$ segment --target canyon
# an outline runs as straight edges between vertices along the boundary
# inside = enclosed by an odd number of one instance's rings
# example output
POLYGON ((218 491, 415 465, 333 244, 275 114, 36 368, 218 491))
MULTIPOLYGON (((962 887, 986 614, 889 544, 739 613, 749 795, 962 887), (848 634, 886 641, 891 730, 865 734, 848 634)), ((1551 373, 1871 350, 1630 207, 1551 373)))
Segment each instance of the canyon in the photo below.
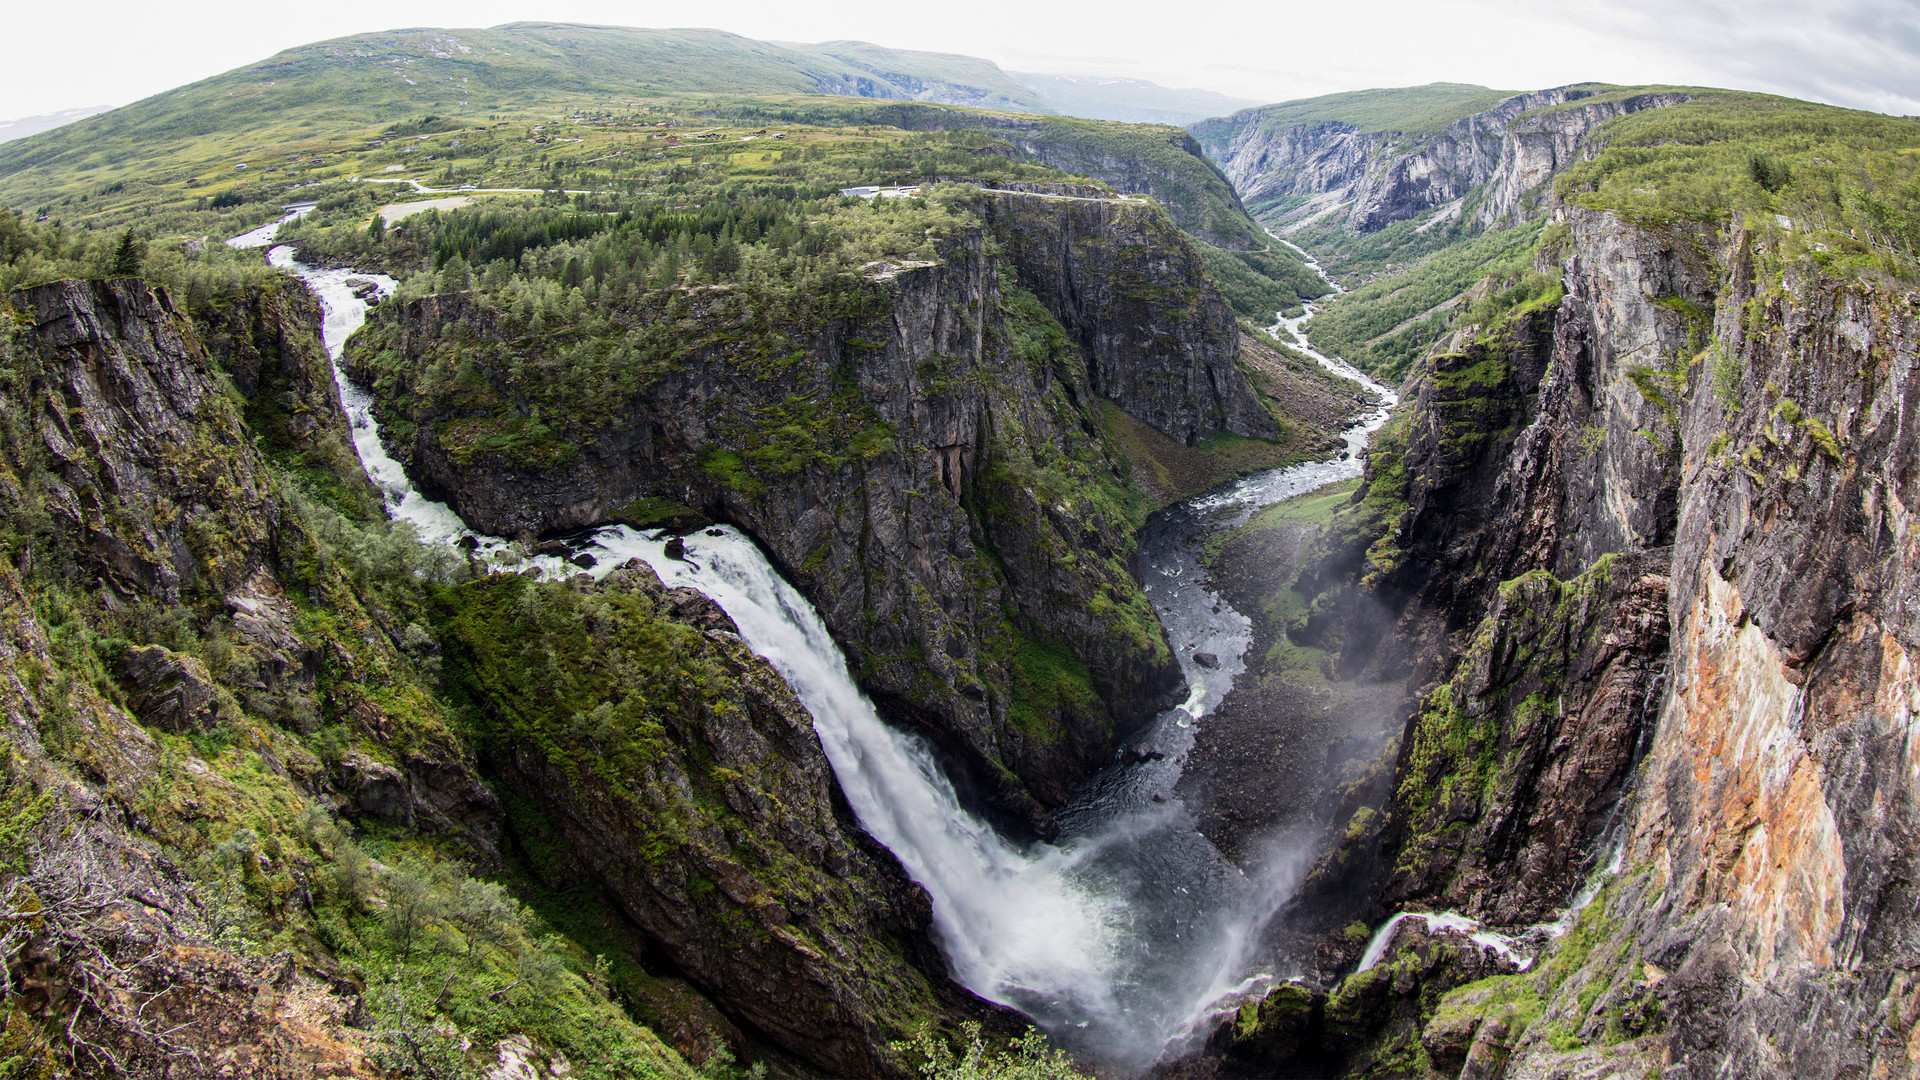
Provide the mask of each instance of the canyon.
MULTIPOLYGON (((0 767, 0 882, 35 914, 7 922, 6 1053, 88 1075, 932 1076, 952 1045, 1015 1046, 997 1065, 1167 1077, 1912 1076, 1914 777, 1910 503, 1920 304, 1901 227, 1860 240, 1761 146, 1727 155, 1743 200, 1703 216, 1630 171, 1730 109, 1724 90, 1572 86, 1512 96, 1466 88, 1385 92, 1401 113, 1326 98, 1072 144, 1047 121, 879 103, 909 152, 1004 170, 996 179, 928 173, 915 196, 862 202, 803 172, 696 183, 690 166, 643 205, 593 190, 364 228, 350 182, 229 242, 149 257, 150 275, 62 276, 5 293, 0 423, 8 512, 0 554, 8 729, 0 767), (1443 324, 1393 387, 1331 354, 1326 327, 1364 325, 1382 341, 1414 315, 1443 324), (1281 309, 1249 322, 1219 264, 1287 269, 1281 309), (1502 260, 1441 272, 1505 237, 1502 260)), ((904 97, 931 85, 871 68, 904 97)))

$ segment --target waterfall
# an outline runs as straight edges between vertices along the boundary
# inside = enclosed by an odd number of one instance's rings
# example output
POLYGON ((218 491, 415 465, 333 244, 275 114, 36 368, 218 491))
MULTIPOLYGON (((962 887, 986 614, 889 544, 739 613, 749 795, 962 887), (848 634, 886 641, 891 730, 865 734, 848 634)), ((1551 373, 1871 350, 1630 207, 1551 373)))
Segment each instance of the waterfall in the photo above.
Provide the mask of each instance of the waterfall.
MULTIPOLYGON (((1148 592, 1165 621, 1194 693, 1133 740, 1157 753, 1147 764, 1106 770, 1059 814, 1068 835, 1060 844, 1013 845, 964 807, 926 742, 888 726, 858 687, 816 609, 777 573, 750 539, 731 527, 709 528, 684 539, 684 559, 666 556, 666 536, 616 525, 573 541, 575 551, 593 556, 595 577, 639 557, 670 586, 693 586, 727 611, 750 647, 776 668, 808 710, 836 778, 864 829, 891 850, 932 899, 935 934, 957 981, 982 996, 1024 1011, 1060 1043, 1128 1073, 1144 1071, 1173 1047, 1206 1036, 1210 1021, 1274 980, 1248 970, 1267 921, 1295 888, 1311 852, 1303 842, 1277 843, 1261 872, 1245 877, 1202 837, 1172 791, 1196 722, 1230 689, 1249 635, 1246 622, 1200 584, 1194 554, 1184 536, 1148 568, 1148 592), (1219 654, 1219 670, 1204 672, 1190 659, 1195 647, 1219 654)), ((555 556, 525 557, 503 539, 475 533, 446 505, 424 497, 382 445, 370 395, 345 377, 338 364, 348 337, 364 323, 366 303, 347 279, 370 280, 383 295, 395 284, 381 275, 304 266, 284 245, 268 251, 269 262, 300 275, 322 300, 325 340, 362 464, 384 495, 389 514, 429 544, 465 543, 479 558, 507 569, 531 565, 550 576, 577 575, 581 569, 555 556)), ((1182 509, 1194 528, 1230 525, 1261 505, 1360 473, 1357 452, 1386 416, 1383 408, 1348 430, 1349 456, 1265 473, 1182 509)), ((271 246, 277 223, 229 241, 237 246, 271 246)), ((1311 353, 1341 375, 1344 364, 1311 353)))
MULTIPOLYGON (((925 741, 888 727, 856 684, 816 610, 776 573, 752 541, 728 526, 686 537, 687 562, 665 556, 665 537, 618 526, 599 530, 576 546, 595 557, 595 577, 637 557, 649 563, 669 586, 692 586, 716 601, 736 623, 750 647, 774 665, 808 710, 837 780, 865 829, 893 852, 933 900, 936 934, 958 981, 989 999, 1033 1010, 1049 1009, 1072 1015, 1114 1015, 1113 991, 1127 913, 1119 902, 1078 879, 1085 850, 1045 845, 1021 851, 964 808, 925 741)), ((299 263, 291 246, 270 249, 269 262, 299 275, 322 301, 324 338, 362 465, 383 494, 389 515, 413 528, 423 543, 451 544, 470 537, 480 558, 531 564, 551 575, 575 575, 579 569, 554 556, 515 561, 505 540, 470 531, 451 508, 420 493, 382 444, 369 393, 349 380, 338 365, 348 337, 363 325, 367 305, 347 279, 372 281, 381 295, 392 292, 392 278, 343 269, 318 269, 299 263)), ((268 246, 277 223, 229 241, 237 246, 268 246)))
POLYGON ((1079 852, 1041 844, 1029 851, 1018 850, 963 807, 926 742, 888 726, 853 681, 843 657, 815 609, 771 567, 757 547, 736 530, 725 526, 685 537, 685 561, 666 557, 664 538, 627 537, 608 547, 643 557, 669 586, 690 586, 709 596, 734 620, 747 644, 777 669, 812 715, 818 736, 844 793, 865 829, 893 852, 932 897, 936 931, 958 981, 991 999, 1008 1003, 1036 994, 1094 1013, 1110 1008, 1116 943, 1126 913, 1077 878, 1079 852))

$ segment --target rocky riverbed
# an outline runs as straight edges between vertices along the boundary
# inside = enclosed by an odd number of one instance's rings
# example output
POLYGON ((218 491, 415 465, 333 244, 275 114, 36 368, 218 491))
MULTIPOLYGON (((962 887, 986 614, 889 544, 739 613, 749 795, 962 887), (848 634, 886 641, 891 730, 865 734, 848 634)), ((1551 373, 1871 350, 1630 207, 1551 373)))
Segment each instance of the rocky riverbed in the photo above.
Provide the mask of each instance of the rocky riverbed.
MULTIPOLYGON (((1302 553, 1320 533, 1315 524, 1286 514, 1259 516, 1237 530, 1210 561, 1218 594, 1251 620, 1251 642, 1245 654, 1246 671, 1199 732, 1179 788, 1205 836, 1229 858, 1245 867, 1261 857, 1275 837, 1326 826, 1344 788, 1359 780, 1402 725, 1408 704, 1405 680, 1334 681, 1319 668, 1319 654, 1293 646, 1285 637, 1284 600, 1298 575, 1302 553)), ((1296 497, 1295 504, 1338 500, 1352 485, 1341 484, 1337 490, 1296 497)))

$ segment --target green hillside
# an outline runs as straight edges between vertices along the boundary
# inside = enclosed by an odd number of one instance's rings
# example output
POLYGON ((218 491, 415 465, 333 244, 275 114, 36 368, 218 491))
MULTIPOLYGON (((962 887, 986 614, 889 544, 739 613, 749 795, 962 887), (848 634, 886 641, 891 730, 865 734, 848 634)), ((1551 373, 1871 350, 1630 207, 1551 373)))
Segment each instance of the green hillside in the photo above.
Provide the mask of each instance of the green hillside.
MULTIPOLYGON (((1273 240, 1249 215, 1229 181, 1188 132, 1168 125, 1119 123, 1065 116, 1012 115, 933 105, 813 97, 801 102, 729 102, 728 112, 742 119, 781 122, 801 121, 819 125, 878 124, 914 132, 976 132, 998 137, 1010 151, 1068 174, 1090 177, 1123 192, 1149 195, 1164 206, 1177 224, 1190 235, 1227 300, 1245 317, 1267 323, 1276 311, 1295 309, 1301 299, 1314 299, 1330 291, 1326 283, 1290 248, 1273 240)), ((966 167, 970 175, 983 163, 977 160, 966 167)), ((940 175, 921 167, 921 176, 940 175)))
POLYGON ((431 114, 464 126, 501 118, 589 109, 624 109, 636 101, 683 94, 837 94, 898 99, 953 100, 1005 109, 1043 109, 1045 103, 986 61, 942 54, 894 52, 864 45, 784 47, 714 30, 663 30, 518 22, 485 30, 408 29, 346 37, 290 49, 259 62, 133 104, 55 131, 0 146, 0 198, 17 199, 21 175, 104 177, 125 166, 223 156, 238 160, 287 143, 299 150, 316 135, 365 130, 431 114))
POLYGON ((1197 242, 1222 290, 1242 315, 1263 321, 1327 290, 1322 280, 1251 220, 1226 179, 1180 128, 1032 114, 1046 103, 984 59, 847 42, 800 45, 761 42, 722 32, 519 23, 485 30, 408 29, 318 42, 63 128, 0 146, 0 204, 80 232, 137 227, 144 235, 189 240, 244 232, 298 201, 378 203, 425 198, 413 185, 695 200, 717 180, 837 185, 1006 180, 1033 168, 1056 179, 1085 178, 1156 199, 1197 242))
POLYGON ((1864 244, 1885 252, 1920 252, 1920 235, 1912 231, 1920 208, 1920 121, 1749 92, 1690 89, 1691 99, 1675 106, 1623 116, 1602 127, 1604 150, 1593 160, 1577 164, 1558 179, 1561 197, 1595 208, 1613 209, 1641 219, 1725 222, 1736 216, 1760 223, 1777 214, 1800 224, 1800 233, 1822 230, 1835 234, 1828 248, 1864 244))

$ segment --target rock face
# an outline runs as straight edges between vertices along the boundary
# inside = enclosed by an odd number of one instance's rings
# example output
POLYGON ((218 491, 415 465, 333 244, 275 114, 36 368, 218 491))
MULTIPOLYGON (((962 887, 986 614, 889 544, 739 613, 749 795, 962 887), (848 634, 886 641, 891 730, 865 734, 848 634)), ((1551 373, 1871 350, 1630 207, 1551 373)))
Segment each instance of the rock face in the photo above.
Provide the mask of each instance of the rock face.
POLYGON ((1215 431, 1271 439, 1278 428, 1236 365, 1241 333, 1231 309, 1210 286, 1197 256, 1157 208, 1118 200, 989 192, 983 196, 984 216, 1023 286, 1032 291, 1065 328, 1087 358, 1091 390, 1183 445, 1194 445, 1215 431))
POLYGON ((296 281, 284 279, 209 304, 195 317, 200 339, 215 364, 230 377, 245 401, 242 411, 246 425, 272 457, 301 471, 310 482, 323 482, 335 499, 366 514, 383 513, 379 495, 359 464, 333 372, 321 340, 321 313, 318 301, 296 281))
MULTIPOLYGON (((1920 401, 1920 319, 1909 291, 1831 277, 1809 264, 1770 266, 1762 237, 1735 232, 1708 238, 1716 270, 1709 348, 1687 367, 1689 392, 1670 402, 1683 456, 1671 592, 1674 688, 1645 768, 1626 861, 1645 870, 1623 880, 1616 905, 1651 964, 1670 974, 1660 982, 1671 1051, 1684 1076, 1837 1074, 1853 1070, 1911 1076, 1916 1065, 1906 1049, 1917 1014, 1906 977, 1915 930, 1910 879, 1915 847, 1912 653, 1920 639, 1911 599, 1916 564, 1909 523, 1920 451, 1907 418, 1920 401), (1788 1022, 1811 1014, 1824 1018, 1818 1026, 1788 1022)), ((1577 236, 1618 232, 1617 222, 1578 221, 1577 236)))
POLYGON ((952 985, 931 936, 931 902, 886 850, 866 836, 841 797, 807 712, 778 674, 735 635, 725 614, 693 589, 665 589, 652 570, 636 559, 593 586, 534 585, 509 576, 469 584, 452 634, 480 699, 508 732, 492 751, 506 785, 531 811, 516 812, 513 832, 544 875, 564 879, 582 872, 600 882, 673 964, 733 1017, 831 1076, 893 1075, 902 1069, 889 1045, 924 1026, 967 1016, 1009 1029, 1013 1018, 952 985), (595 708, 594 730, 556 715, 549 725, 528 698, 592 679, 591 666, 627 672, 595 708), (524 678, 513 675, 522 647, 558 646, 585 627, 599 648, 569 655, 524 678), (622 731, 623 719, 641 694, 658 722, 622 731), (644 673, 668 651, 681 668, 655 682, 644 673), (699 672, 705 684, 695 693, 677 671, 699 672))
POLYGON ((1547 920, 1563 905, 1588 866, 1588 853, 1601 844, 1659 698, 1667 640, 1665 551, 1621 558, 1606 557, 1570 582, 1536 570, 1503 584, 1448 682, 1429 695, 1403 741, 1385 846, 1397 853, 1381 896, 1391 908, 1411 909, 1430 904, 1509 927, 1547 920))
MULTIPOLYGON (((167 731, 204 730, 238 714, 240 696, 257 712, 297 728, 314 726, 323 705, 373 738, 407 747, 397 756, 407 805, 388 811, 466 835, 483 852, 492 850, 500 832, 499 806, 473 770, 471 755, 441 726, 413 729, 410 710, 392 711, 368 671, 393 663, 392 647, 376 620, 333 575, 315 568, 316 545, 256 445, 236 403, 214 377, 215 363, 169 297, 135 279, 106 282, 63 281, 7 296, 23 325, 6 346, 20 378, 10 397, 23 408, 8 434, 9 467, 0 468, 0 493, 23 512, 44 507, 43 532, 21 557, 31 560, 36 546, 70 545, 78 568, 68 587, 99 595, 108 608, 148 608, 164 620, 201 613, 233 647, 221 672, 157 646, 127 652, 118 668, 138 717, 167 731), (283 582, 293 582, 310 599, 338 605, 360 635, 353 649, 327 648, 302 631, 283 582)), ((312 387, 316 436, 345 427, 332 386, 327 358, 318 345, 317 310, 281 297, 275 363, 285 384, 312 387)))
POLYGON ((653 296, 623 315, 635 334, 671 334, 649 384, 591 416, 548 417, 550 449, 492 449, 527 428, 511 382, 554 366, 559 346, 455 294, 382 308, 347 358, 354 377, 373 388, 395 453, 424 488, 447 499, 473 527, 500 535, 539 534, 635 517, 666 502, 742 526, 821 611, 865 686, 895 718, 931 735, 990 804, 1036 828, 1123 735, 1177 693, 1181 676, 1130 569, 1134 526, 1120 464, 1106 437, 1101 396, 1185 443, 1222 431, 1270 436, 1276 429, 1236 365, 1238 332, 1167 218, 1148 204, 993 192, 980 197, 989 230, 956 241, 935 265, 877 266, 847 293, 786 306, 714 289, 653 296), (492 388, 479 395, 424 382, 421 373, 476 362, 492 388), (1007 247, 1006 256, 988 254, 989 234, 1007 247))
POLYGON ((1620 101, 1579 104, 1596 91, 1575 86, 1517 95, 1488 110, 1427 133, 1363 132, 1350 123, 1334 122, 1282 126, 1264 121, 1258 109, 1191 125, 1207 155, 1219 164, 1243 199, 1255 204, 1285 196, 1306 196, 1307 200, 1277 220, 1288 224, 1316 218, 1334 206, 1345 205, 1344 227, 1354 234, 1365 234, 1451 204, 1452 217, 1467 213, 1480 225, 1512 224, 1539 206, 1547 179, 1590 153, 1589 132, 1612 117, 1687 101, 1683 92, 1639 93, 1620 101), (1463 204, 1470 191, 1488 185, 1471 208, 1463 204))
POLYGON ((1554 213, 1571 234, 1561 307, 1431 360, 1398 432, 1373 455, 1332 575, 1315 632, 1344 650, 1344 667, 1406 670, 1422 701, 1403 738, 1383 820, 1348 844, 1377 850, 1376 909, 1455 907, 1510 926, 1541 920, 1565 903, 1584 871, 1577 851, 1604 862, 1604 822, 1617 819, 1620 873, 1549 959, 1526 1012, 1508 991, 1440 1007, 1454 1027, 1491 1024, 1498 1044, 1461 1055, 1464 1034, 1433 1029, 1432 1058, 1482 1076, 1497 1057, 1508 1077, 1591 1074, 1664 1062, 1665 1076, 1913 1075, 1906 1041, 1919 1014, 1909 985, 1915 821, 1911 654, 1920 636, 1912 609, 1911 477, 1920 457, 1907 417, 1920 401, 1920 317, 1906 288, 1835 276, 1813 264, 1779 259, 1768 236, 1740 228, 1642 227, 1571 205, 1554 213), (1391 618, 1367 627, 1361 597, 1385 604, 1391 618))
POLYGON ((30 396, 47 473, 47 509, 60 528, 81 540, 94 575, 124 598, 146 593, 174 603, 196 587, 228 592, 269 559, 288 511, 268 484, 232 403, 222 397, 190 326, 164 297, 131 279, 104 283, 65 281, 14 294, 11 299, 33 328, 21 344, 38 362, 38 376, 30 396), (218 514, 232 518, 224 529, 206 527, 218 514))

